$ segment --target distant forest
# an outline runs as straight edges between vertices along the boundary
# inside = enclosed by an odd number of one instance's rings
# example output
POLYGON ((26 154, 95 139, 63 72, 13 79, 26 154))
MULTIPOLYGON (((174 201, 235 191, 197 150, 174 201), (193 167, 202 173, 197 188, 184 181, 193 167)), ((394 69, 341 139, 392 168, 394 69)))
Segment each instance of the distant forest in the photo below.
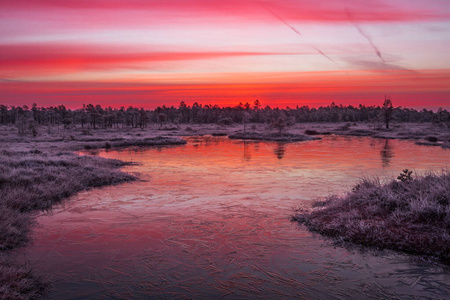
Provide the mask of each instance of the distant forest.
MULTIPOLYGON (((40 107, 35 104, 31 107, 25 106, 12 106, 0 105, 0 124, 21 126, 38 125, 61 125, 68 128, 74 125, 92 128, 121 128, 125 127, 138 128, 145 128, 151 123, 163 125, 168 123, 177 124, 214 124, 228 125, 236 123, 269 123, 281 119, 288 125, 292 125, 296 123, 317 122, 383 122, 383 107, 377 106, 347 106, 331 104, 317 108, 311 108, 307 106, 280 109, 267 106, 263 107, 259 101, 255 100, 253 105, 246 103, 231 107, 220 107, 216 105, 203 105, 196 102, 190 107, 183 100, 178 107, 172 106, 168 107, 164 105, 153 110, 149 110, 132 106, 119 108, 103 107, 99 105, 88 104, 76 110, 67 109, 64 105, 45 107, 40 107)), ((425 109, 420 111, 403 107, 394 107, 390 115, 391 122, 450 122, 450 113, 446 110, 441 108, 436 112, 425 109)))

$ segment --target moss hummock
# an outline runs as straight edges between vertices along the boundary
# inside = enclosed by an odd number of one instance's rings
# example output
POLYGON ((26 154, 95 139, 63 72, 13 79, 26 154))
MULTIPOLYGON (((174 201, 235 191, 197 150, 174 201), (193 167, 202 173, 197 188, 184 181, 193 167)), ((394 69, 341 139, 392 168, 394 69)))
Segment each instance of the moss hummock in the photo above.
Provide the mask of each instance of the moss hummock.
POLYGON ((415 254, 421 254, 440 258, 446 263, 450 263, 450 173, 447 169, 440 174, 430 173, 423 176, 412 176, 406 169, 398 178, 382 185, 378 179, 364 179, 346 195, 342 197, 331 196, 322 201, 318 201, 313 204, 313 208, 297 212, 293 219, 306 225, 308 229, 333 237, 359 244, 402 251, 415 254))

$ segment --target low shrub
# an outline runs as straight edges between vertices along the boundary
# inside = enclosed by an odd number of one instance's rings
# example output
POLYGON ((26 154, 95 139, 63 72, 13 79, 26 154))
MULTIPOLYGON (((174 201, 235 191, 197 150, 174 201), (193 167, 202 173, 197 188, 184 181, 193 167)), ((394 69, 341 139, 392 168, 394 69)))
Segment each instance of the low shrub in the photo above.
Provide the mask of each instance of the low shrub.
POLYGON ((0 256, 0 299, 36 299, 44 295, 49 284, 49 282, 40 277, 33 275, 31 268, 27 266, 18 265, 7 258, 3 256, 0 256))
POLYGON ((438 140, 438 138, 434 136, 429 136, 425 137, 425 140, 431 142, 437 142, 438 140))
POLYGON ((411 172, 406 169, 398 176, 398 180, 393 180, 383 185, 378 179, 364 179, 346 195, 342 197, 331 196, 314 204, 312 209, 297 212, 293 219, 306 225, 310 230, 342 240, 370 246, 392 249, 411 253, 428 255, 440 258, 446 263, 450 263, 450 171, 444 171, 440 174, 428 173, 423 176, 412 176, 411 172))
POLYGON ((304 131, 305 134, 310 135, 318 135, 319 133, 319 132, 315 130, 310 130, 308 129, 304 131))
POLYGON ((35 152, 32 154, 0 155, 1 164, 0 169, 0 224, 0 250, 12 249, 25 244, 28 240, 28 234, 33 218, 27 213, 36 210, 50 209, 53 204, 78 192, 87 189, 136 179, 133 175, 127 174, 115 169, 126 164, 120 161, 104 159, 98 157, 82 156, 66 153, 52 157, 42 153, 35 152))
POLYGON ((228 117, 224 117, 226 118, 220 118, 222 119, 218 120, 217 124, 222 125, 229 125, 233 124, 233 122, 232 118, 228 117))

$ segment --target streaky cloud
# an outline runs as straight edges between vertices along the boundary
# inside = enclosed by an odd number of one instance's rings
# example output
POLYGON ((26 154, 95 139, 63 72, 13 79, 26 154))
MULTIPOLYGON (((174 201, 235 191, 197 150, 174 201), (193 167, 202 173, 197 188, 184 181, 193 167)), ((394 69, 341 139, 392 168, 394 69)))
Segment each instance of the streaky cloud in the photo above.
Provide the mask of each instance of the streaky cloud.
POLYGON ((20 82, 22 81, 16 80, 5 78, 0 78, 0 82, 16 82, 14 83, 19 82, 20 82))
POLYGON ((264 8, 271 14, 282 22, 286 25, 293 31, 297 34, 301 36, 303 35, 296 29, 296 28, 291 25, 283 18, 277 14, 266 5, 263 5, 264 8))
POLYGON ((417 74, 419 72, 412 70, 408 69, 395 64, 389 62, 373 61, 366 60, 362 59, 348 58, 343 60, 360 70, 368 70, 374 72, 381 72, 393 70, 400 70, 409 73, 413 74, 417 74))
POLYGON ((365 37, 375 52, 376 54, 384 64, 385 62, 384 58, 383 58, 381 53, 377 46, 373 43, 373 41, 369 35, 363 31, 361 27, 354 23, 353 24, 353 25, 363 37, 365 37))
MULTIPOLYGON (((112 69, 120 67, 131 68, 146 68, 150 65, 161 63, 172 62, 194 61, 218 59, 233 57, 248 57, 267 56, 290 55, 298 55, 299 53, 282 52, 234 51, 208 51, 208 49, 194 50, 196 49, 187 49, 179 51, 162 51, 156 47, 150 47, 146 49, 140 49, 140 53, 131 51, 125 46, 114 47, 113 45, 106 44, 100 45, 53 43, 43 44, 27 43, 21 44, 0 45, 0 72, 7 74, 10 72, 26 74, 31 73, 68 73, 76 71, 103 70, 112 69)), ((4 74, 2 81, 6 81, 4 74)))
POLYGON ((313 47, 317 52, 323 56, 337 65, 338 65, 337 62, 327 55, 322 51, 318 48, 313 45, 311 45, 312 49, 313 47))
MULTIPOLYGON (((450 14, 448 6, 442 4, 445 0, 412 1, 398 0, 385 0, 371 1, 369 6, 364 1, 348 0, 260 0, 252 1, 230 0, 226 1, 220 0, 154 0, 150 1, 136 0, 50 0, 1 0, 0 7, 7 10, 47 11, 53 9, 61 9, 74 11, 78 10, 115 11, 158 11, 177 12, 181 14, 214 16, 218 17, 223 15, 244 14, 246 19, 259 20, 260 15, 254 9, 261 4, 277 7, 277 11, 282 11, 290 16, 286 19, 298 21, 311 21, 346 22, 346 17, 342 10, 343 5, 351 5, 357 21, 376 22, 404 22, 434 20, 447 20, 450 14), (404 9, 407 3, 408 8, 404 9)), ((98 19, 105 18, 109 19, 109 15, 96 13, 94 17, 98 19)), ((133 19, 126 19, 126 22, 134 21, 133 19)))
POLYGON ((357 23, 353 21, 353 19, 352 15, 348 9, 346 9, 346 11, 348 18, 350 22, 360 34, 361 35, 367 40, 374 51, 381 61, 381 62, 385 63, 385 61, 382 55, 380 50, 378 48, 374 43, 372 39, 357 23))
MULTIPOLYGON (((448 107, 448 99, 450 92, 447 88, 450 76, 449 70, 415 70, 419 73, 397 69, 391 69, 380 73, 371 71, 353 71, 343 70, 331 72, 301 72, 272 74, 250 73, 243 75, 238 73, 234 74, 229 74, 227 78, 211 78, 210 74, 205 74, 203 84, 197 81, 198 74, 191 74, 193 81, 188 78, 170 82, 157 80, 161 75, 156 75, 141 82, 121 80, 99 82, 85 81, 32 81, 9 83, 0 81, 0 97, 3 103, 8 105, 21 103, 30 104, 30 100, 39 97, 41 103, 55 103, 63 99, 72 105, 82 105, 87 97, 96 99, 103 104, 117 103, 121 105, 133 99, 134 103, 148 103, 149 99, 155 101, 155 105, 168 104, 178 105, 180 99, 195 99, 199 101, 218 101, 225 102, 231 99, 251 99, 255 94, 266 103, 279 104, 284 101, 291 101, 298 104, 299 97, 291 95, 305 95, 306 102, 336 99, 364 99, 365 104, 370 99, 378 102, 383 93, 388 92, 398 99, 402 97, 406 102, 415 99, 420 102, 425 97, 434 103, 441 103, 435 106, 443 106, 448 107), (436 90, 435 86, 446 87, 436 90)), ((386 68, 382 63, 377 61, 373 64, 386 68)))
MULTIPOLYGON (((268 7, 265 5, 264 4, 264 8, 270 13, 286 25, 296 33, 300 36, 303 37, 303 36, 296 28, 291 25, 283 18, 279 15, 277 14, 268 7)), ((332 62, 337 65, 339 64, 335 63, 337 62, 327 55, 321 50, 315 46, 313 45, 309 45, 314 49, 315 49, 317 53, 318 53, 332 62)))

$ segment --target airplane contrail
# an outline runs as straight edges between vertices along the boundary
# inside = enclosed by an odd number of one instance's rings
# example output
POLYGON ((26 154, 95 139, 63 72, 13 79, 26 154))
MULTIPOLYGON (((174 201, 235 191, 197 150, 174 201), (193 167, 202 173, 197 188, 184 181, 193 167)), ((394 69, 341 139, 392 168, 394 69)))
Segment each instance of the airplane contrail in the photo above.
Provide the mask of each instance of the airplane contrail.
POLYGON ((383 58, 381 53, 377 46, 375 45, 369 35, 368 35, 363 31, 361 27, 354 23, 352 23, 353 25, 363 37, 367 38, 366 39, 369 43, 375 52, 376 54, 384 64, 385 62, 384 58, 383 58))
POLYGON ((329 60, 336 64, 337 64, 336 61, 335 61, 330 57, 324 53, 319 49, 316 47, 312 45, 310 46, 312 47, 320 54, 329 60))
POLYGON ((365 32, 363 30, 360 26, 353 21, 351 14, 347 8, 346 10, 347 16, 350 22, 364 38, 368 41, 372 48, 383 63, 385 63, 385 61, 383 57, 382 56, 381 52, 378 48, 373 42, 373 41, 369 35, 365 32))
MULTIPOLYGON (((266 6, 263 7, 271 14, 286 25, 297 34, 303 37, 303 36, 296 28, 291 25, 283 18, 274 12, 266 6)), ((328 56, 322 51, 316 47, 312 45, 309 45, 313 48, 320 54, 329 60, 336 64, 337 64, 332 58, 328 56)))
POLYGON ((303 35, 296 29, 296 28, 292 26, 287 22, 280 16, 278 15, 266 6, 264 6, 265 9, 274 16, 286 25, 297 34, 301 36, 303 35))

